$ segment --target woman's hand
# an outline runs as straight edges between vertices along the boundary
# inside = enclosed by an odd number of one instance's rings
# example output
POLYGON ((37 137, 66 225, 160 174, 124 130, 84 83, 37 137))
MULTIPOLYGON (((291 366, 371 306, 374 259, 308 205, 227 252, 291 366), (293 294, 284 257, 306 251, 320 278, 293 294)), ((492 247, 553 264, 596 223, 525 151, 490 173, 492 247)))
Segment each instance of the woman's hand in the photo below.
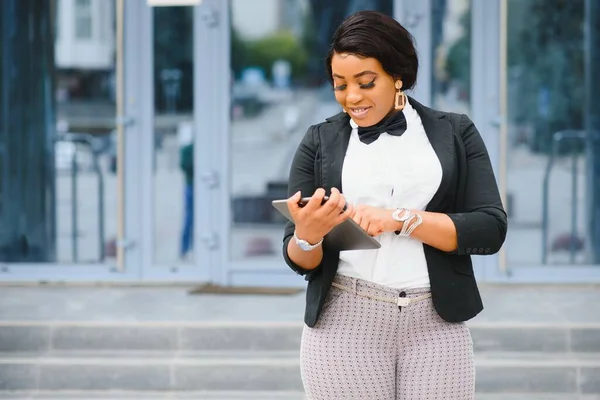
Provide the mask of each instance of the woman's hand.
POLYGON ((393 232, 401 229, 401 223, 394 220, 392 217, 394 210, 381 208, 365 205, 357 205, 355 211, 353 218, 353 220, 365 230, 371 236, 378 236, 385 232, 393 232))
POLYGON ((326 202, 322 204, 323 199, 326 193, 324 189, 320 188, 315 191, 310 200, 303 208, 298 204, 302 197, 300 192, 289 198, 287 202, 288 208, 296 227, 296 234, 298 238, 305 240, 312 244, 317 243, 336 226, 347 219, 352 217, 354 212, 353 208, 350 204, 344 212, 346 202, 344 196, 335 188, 331 188, 331 194, 326 202))

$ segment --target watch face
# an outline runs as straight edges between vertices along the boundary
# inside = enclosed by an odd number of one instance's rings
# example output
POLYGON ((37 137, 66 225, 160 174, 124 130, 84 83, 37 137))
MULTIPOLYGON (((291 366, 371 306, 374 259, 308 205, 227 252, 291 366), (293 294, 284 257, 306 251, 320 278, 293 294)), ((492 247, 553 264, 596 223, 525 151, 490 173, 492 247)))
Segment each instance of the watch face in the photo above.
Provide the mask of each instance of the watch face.
POLYGON ((312 249, 312 247, 307 241, 303 240, 298 240, 298 242, 297 243, 300 248, 301 249, 306 251, 312 249))

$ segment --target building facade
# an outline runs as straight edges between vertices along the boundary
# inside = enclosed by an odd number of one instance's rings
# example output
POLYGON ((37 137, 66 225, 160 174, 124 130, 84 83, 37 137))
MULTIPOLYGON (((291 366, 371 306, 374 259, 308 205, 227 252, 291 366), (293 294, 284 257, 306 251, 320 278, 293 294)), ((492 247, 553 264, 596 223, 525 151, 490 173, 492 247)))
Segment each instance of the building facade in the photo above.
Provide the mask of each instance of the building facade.
POLYGON ((600 142, 600 104, 593 96, 600 91, 600 0, 330 0, 205 0, 197 7, 149 7, 145 0, 47 0, 42 2, 7 0, 0 18, 1 63, 0 82, 0 281, 207 282, 223 285, 300 286, 304 283, 286 267, 280 254, 283 220, 271 206, 271 200, 286 197, 287 175, 293 152, 308 127, 340 111, 325 80, 323 60, 336 25, 344 16, 361 9, 376 9, 394 16, 413 33, 420 55, 419 80, 412 96, 428 106, 469 115, 479 129, 489 150, 509 214, 509 232, 503 251, 494 257, 475 257, 477 279, 489 282, 600 282, 600 142))

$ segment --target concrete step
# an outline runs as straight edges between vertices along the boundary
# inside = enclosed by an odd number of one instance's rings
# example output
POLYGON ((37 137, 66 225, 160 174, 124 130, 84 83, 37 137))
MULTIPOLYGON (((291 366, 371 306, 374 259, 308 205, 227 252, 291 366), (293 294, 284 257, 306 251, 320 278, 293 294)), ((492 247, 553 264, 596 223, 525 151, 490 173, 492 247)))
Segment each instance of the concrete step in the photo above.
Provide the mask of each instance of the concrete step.
POLYGON ((179 392, 173 391, 158 393, 154 392, 136 391, 43 391, 29 392, 25 391, 17 392, 4 392, 0 391, 0 400, 23 400, 27 399, 46 400, 161 400, 189 400, 193 399, 210 400, 305 400, 305 396, 303 392, 299 391, 273 391, 269 392, 261 391, 252 392, 240 391, 201 391, 179 392))
MULTIPOLYGON (((152 392, 135 392, 107 391, 93 392, 89 391, 83 392, 74 391, 64 392, 0 392, 0 400, 23 400, 27 399, 46 400, 164 400, 168 399, 175 400, 188 400, 192 399, 199 400, 307 400, 303 392, 257 392, 223 391, 175 392, 166 392, 159 394, 152 392)), ((477 393, 476 400, 600 400, 600 395, 571 395, 562 393, 548 394, 514 393, 492 394, 485 394, 477 393)))
MULTIPOLYGON (((100 391, 107 390, 163 392, 168 391, 222 391, 227 390, 253 392, 302 392, 298 357, 279 353, 259 352, 241 357, 237 351, 215 357, 207 356, 200 358, 191 355, 149 354, 145 356, 129 357, 108 355, 92 357, 88 355, 38 356, 16 353, 0 357, 0 391, 100 391)), ((548 353, 501 353, 481 352, 476 355, 477 389, 479 393, 500 394, 510 393, 553 394, 600 394, 600 354, 548 353)))
MULTIPOLYGON (((298 323, 278 323, 268 322, 244 323, 226 322, 218 323, 200 322, 196 323, 176 322, 87 322, 5 321, 0 323, 0 352, 27 352, 43 354, 52 350, 77 351, 115 350, 123 352, 156 351, 186 352, 195 351, 297 351, 300 346, 302 325, 298 323)), ((600 353, 600 324, 572 324, 559 326, 548 324, 474 324, 469 324, 476 351, 516 351, 558 353, 579 352, 591 352, 600 353)))
POLYGON ((596 394, 600 394, 600 353, 546 353, 524 352, 476 352, 475 356, 476 368, 476 385, 478 392, 483 393, 498 394, 507 392, 534 393, 596 394))
POLYGON ((476 400, 600 400, 600 395, 591 394, 587 395, 583 394, 573 394, 557 393, 543 394, 521 393, 484 394, 476 393, 476 400))
POLYGON ((0 357, 0 390, 113 390, 174 391, 223 390, 275 391, 302 390, 298 357, 269 357, 268 353, 254 356, 238 357, 233 353, 212 358, 181 357, 148 355, 143 357, 95 357, 74 355, 59 357, 40 357, 17 353, 9 357, 0 357))

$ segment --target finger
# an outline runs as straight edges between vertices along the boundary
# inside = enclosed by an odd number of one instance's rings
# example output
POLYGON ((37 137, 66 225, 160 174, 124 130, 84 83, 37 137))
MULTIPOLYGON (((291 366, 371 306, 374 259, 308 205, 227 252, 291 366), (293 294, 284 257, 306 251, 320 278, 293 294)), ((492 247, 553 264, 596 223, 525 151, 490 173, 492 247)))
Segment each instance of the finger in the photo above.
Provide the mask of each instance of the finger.
POLYGON ((338 189, 334 187, 334 188, 331 189, 331 194, 330 192, 329 200, 323 206, 323 212, 325 215, 329 215, 335 212, 337 208, 339 201, 342 196, 338 189))
POLYGON ((337 225, 343 222, 348 219, 352 219, 354 215, 355 211, 353 205, 350 204, 345 211, 338 215, 338 216, 335 221, 336 226, 337 225))
POLYGON ((345 211, 344 210, 344 209, 346 205, 346 200, 344 196, 340 193, 336 194, 334 198, 334 193, 332 188, 332 196, 328 202, 329 203, 331 203, 329 208, 330 212, 329 215, 335 216, 336 217, 345 211))
POLYGON ((359 212, 355 212, 354 216, 353 217, 354 222, 360 226, 362 221, 362 216, 359 212))
POLYGON ((347 208, 348 206, 347 201, 344 195, 341 194, 337 206, 337 210, 336 210, 338 213, 339 214, 343 213, 347 208))
POLYGON ((370 224, 367 231, 370 236, 378 236, 382 232, 380 228, 376 225, 374 224, 370 224))
POLYGON ((317 210, 321 207, 321 204, 326 193, 324 189, 322 188, 318 188, 313 194, 311 197, 310 201, 308 202, 304 208, 312 212, 313 212, 317 210))
POLYGON ((364 230, 368 232, 368 230, 370 223, 368 219, 364 218, 362 218, 360 225, 364 230))
POLYGON ((356 214, 356 209, 354 204, 347 204, 347 210, 350 216, 348 217, 353 219, 356 214))
POLYGON ((295 194, 288 198, 287 203, 288 209, 292 214, 299 209, 300 209, 299 202, 301 198, 301 191, 299 191, 295 193, 295 194))
POLYGON ((356 214, 360 215, 364 218, 367 214, 368 211, 365 205, 361 204, 354 204, 355 210, 356 210, 356 214))

